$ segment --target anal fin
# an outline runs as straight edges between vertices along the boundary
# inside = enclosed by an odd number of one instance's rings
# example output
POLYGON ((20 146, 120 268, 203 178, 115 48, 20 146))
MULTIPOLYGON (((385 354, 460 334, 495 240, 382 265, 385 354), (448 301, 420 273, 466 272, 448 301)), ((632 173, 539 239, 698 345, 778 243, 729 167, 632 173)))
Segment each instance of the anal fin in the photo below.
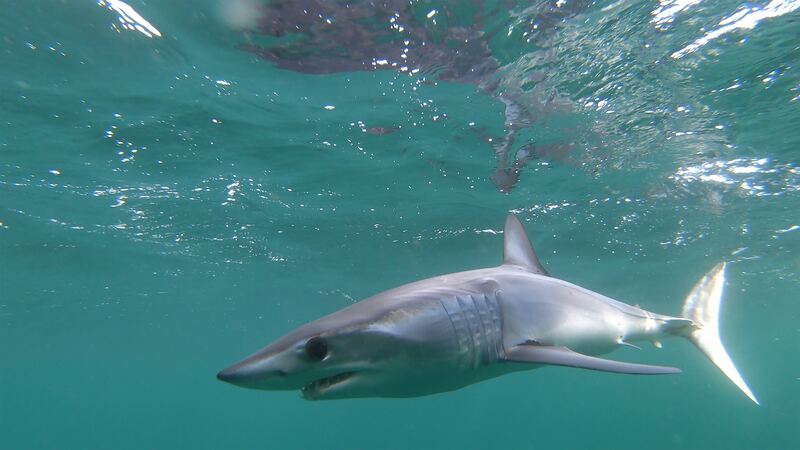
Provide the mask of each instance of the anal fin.
POLYGON ((563 366, 587 369, 607 372, 644 375, 653 375, 681 373, 680 369, 672 367, 629 363, 594 357, 575 352, 565 347, 530 345, 516 345, 506 352, 506 360, 510 362, 516 362, 563 366))

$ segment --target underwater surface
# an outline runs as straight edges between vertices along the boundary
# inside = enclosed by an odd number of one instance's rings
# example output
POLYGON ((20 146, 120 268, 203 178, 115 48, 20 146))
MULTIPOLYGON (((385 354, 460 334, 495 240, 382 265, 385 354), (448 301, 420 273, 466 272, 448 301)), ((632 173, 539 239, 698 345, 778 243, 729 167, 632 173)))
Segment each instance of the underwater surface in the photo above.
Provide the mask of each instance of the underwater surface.
POLYGON ((699 0, 384 2, 153 0, 1 0, 0 5, 0 449, 338 449, 671 448, 702 449, 800 448, 800 0, 699 0), (509 210, 521 219, 545 267, 554 276, 651 311, 675 316, 694 282, 721 260, 729 262, 720 322, 724 343, 762 406, 753 405, 690 342, 666 340, 663 347, 623 348, 609 356, 617 360, 681 367, 682 375, 641 377, 555 367, 514 373, 446 393, 410 399, 303 400, 297 391, 269 392, 237 388, 214 378, 218 371, 300 325, 386 289, 434 275, 500 264, 502 253, 502 227, 509 210))

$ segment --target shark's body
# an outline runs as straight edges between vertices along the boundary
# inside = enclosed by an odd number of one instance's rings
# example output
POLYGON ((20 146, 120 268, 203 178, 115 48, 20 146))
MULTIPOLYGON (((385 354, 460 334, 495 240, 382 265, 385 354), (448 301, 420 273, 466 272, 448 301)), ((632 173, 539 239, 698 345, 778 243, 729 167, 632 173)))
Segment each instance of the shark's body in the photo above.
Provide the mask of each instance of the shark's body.
POLYGON ((453 390, 513 371, 556 365, 633 374, 663 374, 681 372, 676 368, 625 363, 595 357, 641 339, 656 343, 668 336, 685 336, 697 345, 750 399, 755 400, 720 343, 716 323, 724 278, 724 265, 719 265, 700 281, 687 299, 682 317, 662 316, 612 299, 548 275, 538 260, 518 220, 511 214, 505 225, 504 263, 499 267, 454 273, 407 284, 376 295, 299 328, 217 375, 220 379, 245 387, 268 390, 301 389, 306 399, 366 397, 412 397, 453 390))

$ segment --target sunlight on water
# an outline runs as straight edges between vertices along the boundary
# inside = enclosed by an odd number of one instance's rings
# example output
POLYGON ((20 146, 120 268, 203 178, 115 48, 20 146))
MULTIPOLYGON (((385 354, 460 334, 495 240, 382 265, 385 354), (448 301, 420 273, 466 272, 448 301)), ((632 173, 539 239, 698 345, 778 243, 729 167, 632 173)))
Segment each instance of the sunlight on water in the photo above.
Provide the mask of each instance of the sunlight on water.
POLYGON ((672 177, 676 181, 684 185, 696 182, 716 183, 738 188, 744 195, 763 196, 775 196, 800 191, 800 170, 791 164, 774 164, 768 158, 752 159, 737 158, 729 161, 722 161, 706 162, 699 165, 679 168, 672 177))
MULTIPOLYGON (((108 9, 117 13, 120 26, 124 29, 137 31, 150 38, 154 37, 161 37, 160 31, 153 26, 130 6, 121 0, 98 0, 98 5, 102 7, 107 7, 108 9)), ((116 29, 117 25, 111 25, 116 29)))
MULTIPOLYGON (((745 29, 751 29, 755 27, 763 20, 782 16, 791 13, 800 7, 800 0, 773 0, 765 6, 744 6, 731 15, 722 19, 719 23, 717 28, 707 32, 703 37, 699 38, 694 42, 679 50, 673 53, 671 57, 677 59, 696 51, 701 47, 707 44, 711 41, 733 31, 745 29)), ((665 23, 665 19, 659 23, 665 23)))
POLYGON ((658 7, 651 12, 652 17, 651 22, 655 24, 659 29, 663 30, 668 29, 669 25, 674 22, 679 13, 683 13, 704 0, 661 0, 658 7))

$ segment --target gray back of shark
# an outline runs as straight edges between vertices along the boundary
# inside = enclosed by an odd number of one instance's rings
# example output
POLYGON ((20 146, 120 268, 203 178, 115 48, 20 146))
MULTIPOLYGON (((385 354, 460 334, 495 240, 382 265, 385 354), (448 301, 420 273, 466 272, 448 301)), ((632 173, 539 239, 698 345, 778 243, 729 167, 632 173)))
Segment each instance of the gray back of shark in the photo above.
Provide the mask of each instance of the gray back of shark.
POLYGON ((449 274, 407 284, 376 295, 300 327, 218 374, 219 379, 244 387, 265 390, 300 390, 306 400, 369 397, 414 397, 453 390, 506 373, 552 365, 621 373, 646 375, 679 373, 677 368, 620 362, 596 357, 636 341, 650 341, 659 347, 662 338, 676 336, 688 338, 750 399, 758 403, 733 364, 719 339, 718 320, 725 264, 719 264, 697 284, 686 299, 681 317, 663 316, 634 307, 550 276, 540 263, 519 221, 511 214, 505 224, 503 264, 497 267, 449 274))

